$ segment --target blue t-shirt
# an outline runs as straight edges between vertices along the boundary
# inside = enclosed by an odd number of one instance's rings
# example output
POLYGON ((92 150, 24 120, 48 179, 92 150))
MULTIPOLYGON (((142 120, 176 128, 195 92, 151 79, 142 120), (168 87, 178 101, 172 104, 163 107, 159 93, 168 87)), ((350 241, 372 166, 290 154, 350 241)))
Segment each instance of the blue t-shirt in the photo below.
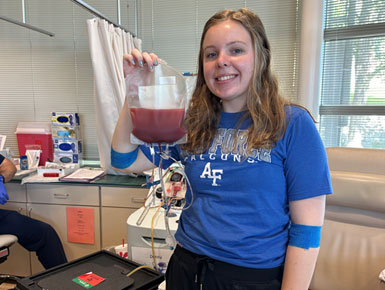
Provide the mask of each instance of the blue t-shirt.
MULTIPOLYGON (((288 241, 288 229, 290 218, 288 202, 332 193, 326 153, 321 139, 313 121, 307 111, 295 106, 286 107, 288 126, 285 134, 271 150, 261 149, 254 149, 248 157, 243 155, 247 142, 247 128, 250 124, 250 120, 245 120, 239 130, 234 129, 243 113, 222 113, 216 136, 207 152, 197 155, 186 154, 177 145, 170 150, 173 158, 182 161, 193 191, 193 201, 190 190, 186 194, 186 207, 192 202, 191 206, 182 212, 175 238, 181 246, 197 254, 206 255, 212 258, 236 265, 253 268, 270 268, 283 265, 288 241), (237 137, 237 153, 233 153, 234 141, 234 133, 237 137)), ((150 149, 141 145, 141 149, 151 161, 150 149)), ((164 168, 170 165, 170 159, 162 162, 164 168)))

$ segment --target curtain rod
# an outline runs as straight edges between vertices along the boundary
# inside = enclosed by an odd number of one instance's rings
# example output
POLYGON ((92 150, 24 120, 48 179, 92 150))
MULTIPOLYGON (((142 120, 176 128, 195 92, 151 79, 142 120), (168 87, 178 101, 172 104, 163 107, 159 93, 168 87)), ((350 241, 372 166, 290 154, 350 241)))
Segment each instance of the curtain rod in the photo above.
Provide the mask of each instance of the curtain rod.
POLYGON ((52 37, 52 36, 56 35, 55 34, 39 28, 25 23, 21 22, 5 16, 1 16, 0 14, 0 19, 7 21, 14 24, 19 25, 32 30, 39 32, 43 34, 45 34, 52 37))
POLYGON ((87 10, 96 16, 103 19, 112 24, 116 27, 118 27, 131 34, 135 37, 135 35, 124 27, 110 20, 105 16, 97 10, 85 2, 81 0, 70 0, 73 2, 78 5, 87 10))

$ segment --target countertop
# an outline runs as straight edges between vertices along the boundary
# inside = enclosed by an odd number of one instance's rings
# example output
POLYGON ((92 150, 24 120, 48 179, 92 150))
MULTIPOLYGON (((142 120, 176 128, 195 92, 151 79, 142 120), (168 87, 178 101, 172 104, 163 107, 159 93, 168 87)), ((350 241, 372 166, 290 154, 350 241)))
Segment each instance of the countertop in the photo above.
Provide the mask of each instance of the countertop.
MULTIPOLYGON (((67 182, 53 181, 52 183, 68 184, 87 185, 93 185, 114 186, 135 187, 143 187, 146 182, 146 177, 141 175, 136 177, 127 175, 110 175, 108 174, 92 182, 67 182)), ((25 174, 21 175, 17 175, 9 182, 14 183, 21 183, 23 178, 28 176, 30 174, 25 174)), ((42 184, 44 183, 39 183, 42 184)))

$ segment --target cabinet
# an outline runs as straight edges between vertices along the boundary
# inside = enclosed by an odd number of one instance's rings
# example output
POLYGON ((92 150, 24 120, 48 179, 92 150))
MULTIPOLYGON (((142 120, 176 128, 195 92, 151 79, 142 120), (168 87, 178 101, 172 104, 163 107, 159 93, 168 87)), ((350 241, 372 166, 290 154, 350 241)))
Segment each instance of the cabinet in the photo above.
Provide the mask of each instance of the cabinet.
MULTIPOLYGON (((91 184, 56 183, 30 183, 23 185, 17 182, 6 183, 7 190, 10 200, 1 208, 19 211, 21 213, 50 224, 57 232, 62 242, 66 254, 69 261, 121 243, 123 238, 127 240, 127 220, 128 216, 143 205, 149 189, 137 187, 108 185, 95 183, 91 184), (67 233, 67 207, 93 208, 94 217, 94 233, 95 241, 93 245, 68 242, 67 233)), ((19 245, 15 243, 10 250, 10 255, 5 263, 0 264, 0 274, 7 274, 21 276, 28 276, 44 270, 34 253, 30 253, 19 245)))
MULTIPOLYGON (((17 243, 10 248, 10 255, 6 262, 0 264, 0 273, 16 275, 17 276, 27 276, 31 275, 30 260, 30 253, 19 244, 17 243)), ((27 215, 26 200, 26 187, 17 183, 6 183, 6 187, 9 197, 9 201, 5 205, 1 205, 0 209, 13 210, 25 215, 27 215)))
POLYGON ((117 245, 122 243, 122 239, 127 240, 127 219, 132 213, 143 205, 148 192, 147 188, 120 187, 106 186, 101 186, 101 220, 102 242, 102 248, 106 248, 112 246, 117 245))
MULTIPOLYGON (((99 206, 99 186, 86 186, 67 184, 54 184, 27 184, 27 207, 31 217, 45 222, 51 225, 57 232, 61 240, 68 260, 70 261, 95 252, 101 249, 100 217, 99 206), (67 236, 67 207, 73 207, 92 208, 94 215, 94 244, 85 244, 69 242, 67 236)), ((44 270, 44 269, 36 257, 35 253, 31 253, 31 268, 32 274, 44 270)))

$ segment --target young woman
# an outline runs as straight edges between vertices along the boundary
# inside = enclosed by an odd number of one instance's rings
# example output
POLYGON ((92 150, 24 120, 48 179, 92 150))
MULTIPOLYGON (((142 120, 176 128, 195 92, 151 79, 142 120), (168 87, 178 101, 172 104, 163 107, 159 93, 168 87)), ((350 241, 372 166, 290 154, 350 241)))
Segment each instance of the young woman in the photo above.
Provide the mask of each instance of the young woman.
MULTIPOLYGON (((204 28, 199 53, 197 82, 184 124, 188 135, 188 143, 171 148, 172 157, 182 162, 193 189, 194 198, 190 207, 182 212, 178 229, 175 235, 178 245, 169 263, 166 275, 166 289, 272 289, 290 289, 303 290, 308 289, 319 251, 320 233, 324 215, 325 195, 332 192, 325 150, 312 118, 305 109, 291 104, 280 95, 277 81, 271 71, 271 49, 262 22, 254 13, 246 8, 235 11, 225 10, 216 14, 209 19, 204 28)), ((154 166, 148 147, 132 145, 128 139, 133 126, 126 103, 119 118, 112 142, 112 159, 115 167, 128 172, 141 172, 159 164, 159 155, 154 166)), ((158 62, 158 56, 133 50, 130 54, 124 56, 125 74, 146 63, 150 71, 158 62)), ((191 199, 191 191, 186 194, 187 204, 191 199)), ((162 166, 167 167, 171 163, 165 160, 162 166)))

